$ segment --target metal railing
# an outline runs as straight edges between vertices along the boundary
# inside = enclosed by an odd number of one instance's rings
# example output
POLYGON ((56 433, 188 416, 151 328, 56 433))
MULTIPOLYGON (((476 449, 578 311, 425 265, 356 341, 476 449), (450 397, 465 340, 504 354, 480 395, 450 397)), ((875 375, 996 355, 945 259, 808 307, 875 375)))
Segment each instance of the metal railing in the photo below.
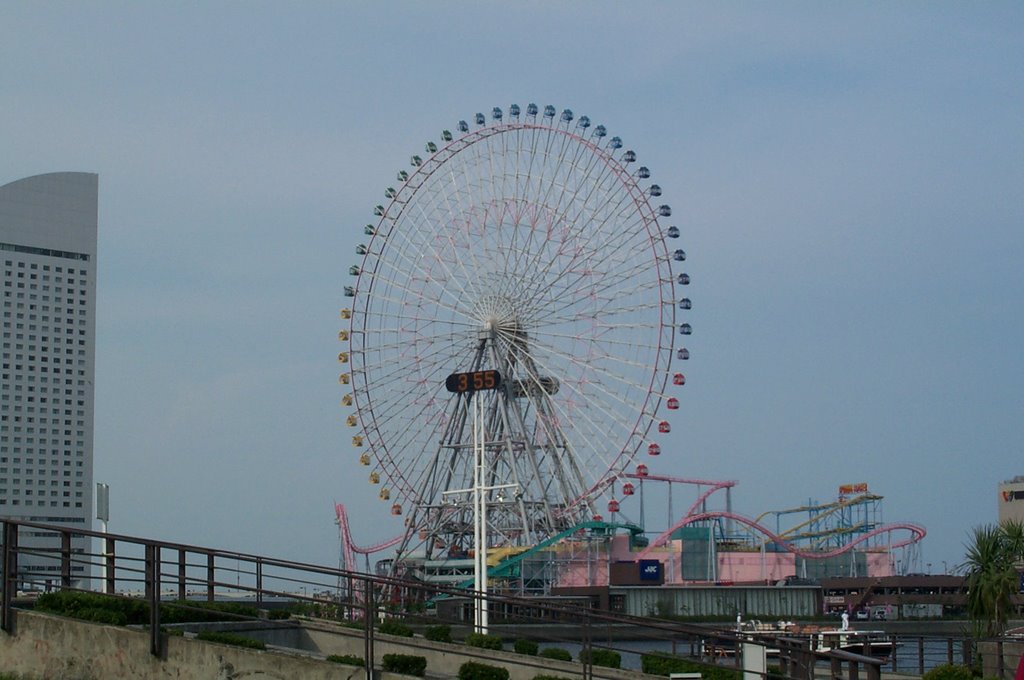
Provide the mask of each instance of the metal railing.
MULTIPOLYGON (((292 607, 312 617, 360 627, 363 637, 363 656, 369 679, 375 663, 376 622, 385 619, 398 618, 421 630, 431 625, 444 625, 471 633, 475 603, 481 596, 477 593, 256 555, 45 524, 2 520, 2 602, 0 628, 11 634, 19 594, 57 590, 91 592, 144 600, 148 606, 148 626, 151 654, 161 656, 165 639, 161 627, 161 610, 170 605, 188 608, 190 603, 222 601, 243 602, 265 611, 278 607, 292 607), (51 534, 53 548, 31 547, 22 535, 51 534), (101 545, 100 552, 72 547, 84 545, 101 545)), ((544 646, 557 646, 576 651, 583 680, 594 678, 594 650, 610 650, 620 655, 623 667, 640 670, 647 655, 679 656, 699 665, 742 667, 740 648, 745 643, 778 649, 781 675, 799 680, 808 680, 825 667, 832 678, 879 680, 884 660, 842 651, 820 652, 811 650, 808 640, 757 638, 695 624, 654 618, 629 616, 597 610, 590 598, 532 600, 494 592, 486 596, 492 631, 506 638, 532 639, 544 646)))

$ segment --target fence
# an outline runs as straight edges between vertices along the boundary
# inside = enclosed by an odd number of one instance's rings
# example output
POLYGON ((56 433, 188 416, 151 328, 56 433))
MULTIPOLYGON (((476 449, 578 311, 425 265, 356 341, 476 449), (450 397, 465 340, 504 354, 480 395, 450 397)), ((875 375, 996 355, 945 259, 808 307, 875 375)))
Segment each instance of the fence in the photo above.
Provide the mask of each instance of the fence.
MULTIPOLYGON (((250 603, 262 611, 287 606, 304 614, 362 628, 367 677, 371 677, 375 659, 376 624, 383 619, 400 619, 418 630, 443 624, 463 633, 472 631, 470 613, 480 594, 256 555, 37 523, 2 520, 2 600, 0 628, 11 634, 15 603, 20 595, 52 589, 105 593, 111 596, 141 598, 148 604, 150 652, 158 656, 162 653, 161 609, 171 601, 182 608, 198 602, 230 601, 250 603), (21 542, 21 535, 52 535, 54 549, 21 542), (101 546, 99 552, 76 547, 84 544, 101 546)), ((867 655, 838 650, 824 652, 811 650, 807 640, 754 636, 669 620, 613 614, 595 609, 595 603, 577 598, 570 601, 526 599, 493 592, 485 597, 493 631, 505 638, 534 639, 541 648, 557 646, 577 654, 579 674, 586 680, 593 678, 595 658, 609 658, 599 650, 616 653, 623 667, 641 670, 649 657, 679 655, 697 666, 742 669, 740 647, 747 643, 779 651, 779 673, 790 678, 806 680, 824 666, 833 678, 878 680, 886 661, 867 655)), ((907 660, 902 652, 891 660, 893 671, 907 660)), ((953 642, 947 647, 952 660, 953 642)))

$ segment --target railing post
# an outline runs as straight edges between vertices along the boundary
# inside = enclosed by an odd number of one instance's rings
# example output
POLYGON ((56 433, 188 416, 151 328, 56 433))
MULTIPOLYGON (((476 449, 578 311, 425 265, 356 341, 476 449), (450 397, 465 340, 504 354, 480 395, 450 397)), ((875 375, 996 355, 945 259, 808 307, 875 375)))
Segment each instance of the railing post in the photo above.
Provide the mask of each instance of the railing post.
POLYGON ((150 610, 149 618, 151 654, 157 657, 161 657, 160 618, 160 548, 156 545, 148 543, 145 546, 145 587, 147 600, 150 610))
POLYGON ((105 561, 105 582, 103 586, 105 594, 115 594, 116 584, 115 562, 116 558, 115 553, 115 547, 116 543, 115 539, 109 537, 104 539, 105 546, 105 550, 103 558, 105 561))
POLYGON ((373 591, 371 579, 367 578, 364 583, 364 664, 366 680, 373 680, 374 676, 374 617, 372 612, 373 608, 373 591))
POLYGON ((207 555, 207 602, 213 602, 215 598, 214 585, 216 580, 215 561, 214 553, 210 552, 207 555))
POLYGON ((178 572, 177 576, 178 588, 178 600, 187 600, 187 554, 185 548, 178 548, 178 572))
POLYGON ((829 659, 830 667, 830 679, 838 679, 843 677, 842 660, 834 656, 829 659))
POLYGON ((592 680, 593 676, 593 666, 592 655, 593 651, 592 638, 591 617, 589 611, 584 613, 584 621, 582 647, 581 656, 583 680, 592 680))
POLYGON ((1005 677, 1004 675, 1006 667, 1004 656, 1003 640, 1001 639, 996 642, 997 666, 997 677, 1001 680, 1005 677))
POLYGON ((263 562, 262 558, 257 558, 255 566, 256 576, 256 600, 257 606, 262 605, 264 597, 263 586, 263 562))
POLYGON ((60 532, 61 538, 61 588, 66 589, 71 589, 71 539, 70 530, 63 530, 60 532))
POLYGON ((954 664, 954 651, 953 638, 950 636, 947 640, 947 664, 954 664))
POLYGON ((13 599, 16 594, 17 578, 18 525, 9 522, 4 522, 3 526, 2 587, 2 611, 0 611, 0 627, 9 634, 13 633, 12 604, 13 599))
POLYGON ((918 674, 923 676, 925 672, 925 668, 924 637, 917 637, 918 659, 918 674))

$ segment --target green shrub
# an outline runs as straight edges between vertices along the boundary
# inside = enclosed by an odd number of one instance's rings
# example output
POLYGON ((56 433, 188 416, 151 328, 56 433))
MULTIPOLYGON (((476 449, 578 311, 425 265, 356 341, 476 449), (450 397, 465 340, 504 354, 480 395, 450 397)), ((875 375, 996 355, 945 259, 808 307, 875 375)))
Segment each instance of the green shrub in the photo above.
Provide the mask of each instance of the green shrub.
POLYGON ((922 680, 972 680, 973 674, 971 668, 968 666, 957 664, 944 664, 935 667, 927 672, 922 676, 922 680))
POLYGON ((149 606, 145 601, 133 598, 126 598, 88 592, 56 591, 40 595, 35 604, 36 610, 79 619, 119 625, 149 623, 149 606))
POLYGON ((267 649, 264 642, 233 633, 217 631, 201 630, 196 635, 196 639, 211 642, 219 643, 248 648, 262 650, 267 649))
POLYGON ((358 630, 365 630, 365 624, 364 620, 360 619, 361 620, 343 621, 337 623, 342 627, 358 630))
POLYGON ((491 635, 479 633, 471 633, 465 637, 464 643, 468 646, 479 648, 494 650, 503 650, 503 642, 501 637, 497 635, 491 635))
POLYGON ((739 680, 741 674, 737 671, 729 668, 705 665, 688 659, 668 654, 657 653, 641 654, 641 671, 646 674, 667 676, 673 673, 700 672, 705 680, 739 680))
POLYGON ((532 680, 574 680, 563 676, 557 676, 541 674, 537 674, 532 680))
POLYGON ((365 663, 363 658, 355 655, 338 655, 327 655, 326 660, 331 662, 353 666, 364 667, 365 663))
POLYGON ((433 625, 427 627, 424 632, 424 637, 428 640, 439 642, 452 643, 451 627, 447 625, 433 625))
POLYGON ((102 607, 86 607, 78 611, 75 618, 88 621, 119 626, 124 626, 128 624, 127 616, 124 612, 102 607))
POLYGON ((399 621, 393 619, 389 619, 382 622, 379 627, 379 632, 381 633, 404 637, 413 637, 414 633, 412 629, 407 625, 399 621))
POLYGON ((182 623, 232 621, 259 618, 260 610, 253 606, 244 604, 228 602, 215 602, 195 600, 179 600, 161 605, 161 621, 165 623, 182 623))
POLYGON ((426 658, 421 656, 398 654, 385 654, 382 658, 382 668, 384 671, 417 676, 421 677, 425 674, 426 666, 426 658))
POLYGON ((694 672, 691 668, 694 664, 681 658, 672 656, 665 654, 641 654, 641 671, 646 674, 667 676, 673 673, 694 672))
POLYGON ((458 674, 458 680, 509 680, 509 673, 507 669, 500 667, 474 662, 465 662, 460 666, 458 674))
POLYGON ((585 649, 581 649, 579 655, 579 660, 583 663, 589 662, 595 666, 617 669, 621 667, 621 656, 617 651, 600 648, 591 648, 589 651, 585 649))
POLYGON ((562 661, 572 661, 572 655, 567 650, 556 647, 550 647, 544 649, 539 652, 539 656, 545 658, 562 661))
MULTIPOLYGON (((121 597, 90 592, 56 591, 42 595, 36 600, 35 608, 40 611, 91 621, 116 625, 139 625, 149 623, 150 611, 148 602, 142 599, 121 597)), ((252 606, 236 603, 181 600, 161 605, 160 617, 162 623, 208 622, 259 618, 260 610, 252 606)))
POLYGON ((517 639, 514 643, 514 651, 517 653, 526 655, 535 656, 538 654, 539 646, 536 641, 527 639, 517 639))

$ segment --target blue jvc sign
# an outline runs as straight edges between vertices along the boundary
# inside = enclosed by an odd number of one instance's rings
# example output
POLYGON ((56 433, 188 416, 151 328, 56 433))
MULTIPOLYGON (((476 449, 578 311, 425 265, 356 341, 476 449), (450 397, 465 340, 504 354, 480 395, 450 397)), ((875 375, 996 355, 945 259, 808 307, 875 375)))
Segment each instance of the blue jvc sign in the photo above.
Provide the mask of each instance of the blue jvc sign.
POLYGON ((662 563, 658 560, 652 560, 648 559, 639 561, 639 577, 641 581, 660 581, 662 578, 662 563))

